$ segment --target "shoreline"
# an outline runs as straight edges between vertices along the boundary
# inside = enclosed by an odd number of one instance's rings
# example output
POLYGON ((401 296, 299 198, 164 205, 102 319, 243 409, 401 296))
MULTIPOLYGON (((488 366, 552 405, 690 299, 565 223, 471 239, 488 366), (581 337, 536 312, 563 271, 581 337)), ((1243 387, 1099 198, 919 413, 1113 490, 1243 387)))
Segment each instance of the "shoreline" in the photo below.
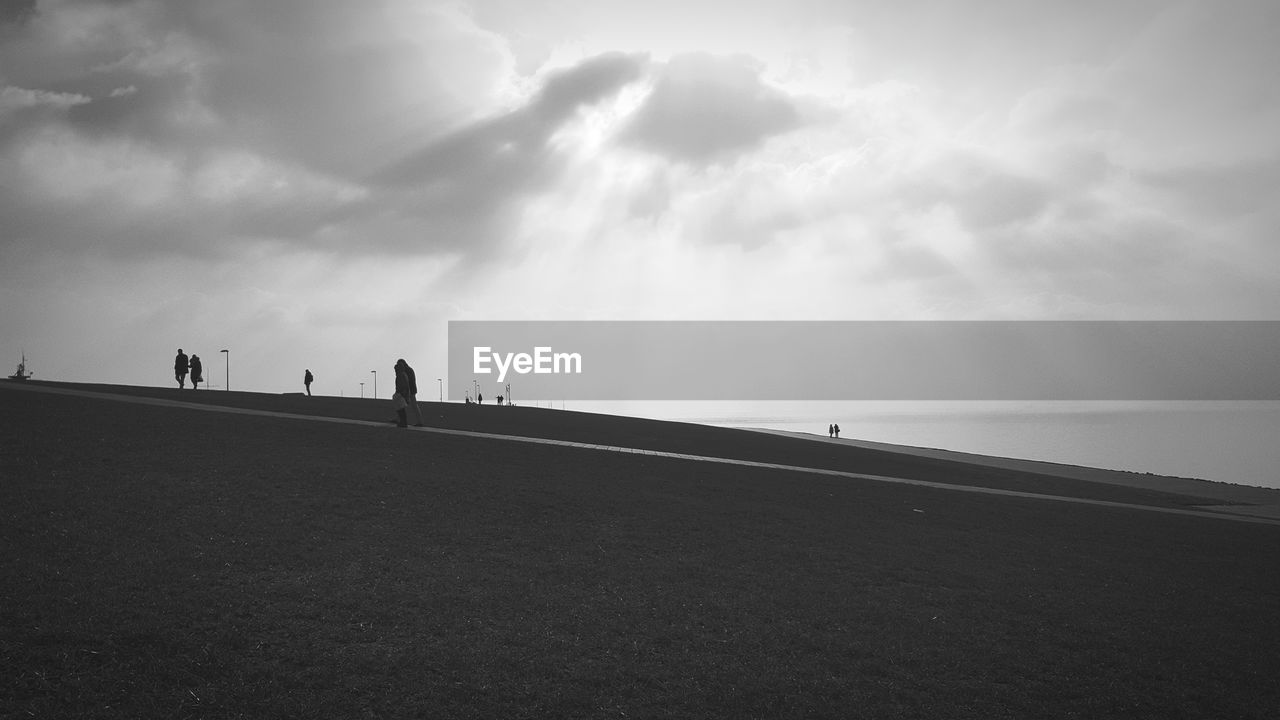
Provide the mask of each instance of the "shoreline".
POLYGON ((1280 518, 1280 489, 1236 484, 1218 481, 1099 468, 1045 461, 995 456, 934 448, 894 444, 849 438, 828 438, 813 433, 762 428, 743 428, 751 431, 801 439, 821 443, 833 443, 868 449, 952 462, 956 462, 1104 484, 1198 496, 1222 501, 1222 504, 1203 505, 1216 511, 1280 518))

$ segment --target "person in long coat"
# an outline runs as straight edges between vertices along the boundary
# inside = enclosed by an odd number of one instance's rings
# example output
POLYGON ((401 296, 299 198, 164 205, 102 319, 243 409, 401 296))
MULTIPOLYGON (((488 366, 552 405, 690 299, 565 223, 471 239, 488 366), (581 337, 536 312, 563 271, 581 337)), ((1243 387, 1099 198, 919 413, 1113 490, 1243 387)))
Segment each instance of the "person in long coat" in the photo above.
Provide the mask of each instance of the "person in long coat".
MULTIPOLYGON (((399 375, 403 372, 407 380, 407 393, 401 393, 406 405, 407 420, 411 420, 415 426, 422 427, 423 423, 420 409, 416 400, 417 387, 416 382, 416 375, 413 369, 402 357, 396 362, 397 383, 399 383, 399 375)), ((399 392, 399 384, 397 388, 399 392)))
POLYGON ((410 384, 408 384, 408 373, 404 372, 404 366, 398 363, 393 368, 396 372, 396 392, 392 397, 392 406, 396 408, 396 424, 403 428, 408 428, 408 420, 404 411, 408 405, 405 399, 410 393, 410 384))
POLYGON ((174 360, 174 365, 175 379, 178 383, 180 389, 185 388, 185 381, 189 368, 187 356, 180 347, 174 360))

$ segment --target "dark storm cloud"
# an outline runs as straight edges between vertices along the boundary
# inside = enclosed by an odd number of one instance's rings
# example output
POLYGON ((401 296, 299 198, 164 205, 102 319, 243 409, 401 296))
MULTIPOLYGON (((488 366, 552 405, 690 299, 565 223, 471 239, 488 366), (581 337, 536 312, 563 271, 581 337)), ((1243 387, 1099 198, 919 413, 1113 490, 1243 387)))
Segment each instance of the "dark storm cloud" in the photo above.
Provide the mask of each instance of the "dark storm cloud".
POLYGON ((71 119, 84 132, 111 132, 185 143, 217 141, 301 164, 317 172, 345 176, 363 174, 412 143, 430 137, 492 105, 494 89, 507 82, 508 67, 501 40, 485 33, 447 5, 377 0, 357 4, 339 0, 219 0, 213 3, 109 2, 88 0, 40 7, 32 21, 0 42, 0 80, 23 87, 78 92, 103 101, 80 109, 71 119), (117 90, 137 88, 131 96, 121 97, 117 90))
POLYGON ((481 39, 459 43, 460 29, 445 15, 429 15, 419 27, 398 29, 389 3, 306 2, 286 0, 267 3, 227 1, 191 9, 190 23, 194 37, 218 49, 219 58, 203 72, 208 103, 237 138, 265 152, 284 154, 319 171, 343 175, 359 174, 403 149, 403 144, 437 132, 471 111, 469 91, 483 97, 496 82, 503 61, 497 48, 481 39))
POLYGON ((390 186, 428 188, 442 183, 469 185, 476 182, 495 183, 499 187, 522 184, 522 180, 537 175, 547 164, 552 153, 547 144, 551 136, 579 107, 597 102, 639 78, 646 62, 643 56, 612 53, 585 60, 578 66, 553 74, 528 104, 506 114, 471 125, 437 139, 375 175, 374 183, 390 186))
POLYGON ((8 27, 21 25, 26 22, 34 15, 36 8, 36 0, 0 0, 0 33, 4 32, 8 27))
MULTIPOLYGON (((40 158, 30 157, 41 140, 57 134, 102 143, 131 143, 180 158, 195 149, 229 141, 201 96, 201 64, 216 56, 201 50, 188 31, 164 4, 80 0, 42 5, 27 25, 0 40, 0 92, 36 94, 44 100, 38 109, 6 113, 0 106, 0 157, 26 155, 32 168, 41 165, 40 158)), ((64 148, 82 151, 93 143, 63 142, 64 148)), ((6 180, 29 184, 7 172, 0 171, 6 180)))
POLYGON ((552 74, 534 100, 532 107, 535 112, 551 122, 561 122, 572 112, 585 105, 596 103, 615 93, 625 85, 637 80, 646 68, 648 62, 646 55, 615 52, 604 54, 585 60, 575 67, 552 74))
MULTIPOLYGON (((299 145, 288 145, 279 154, 252 132, 242 136, 235 120, 200 131, 184 125, 187 134, 166 131, 192 98, 174 76, 115 77, 112 91, 94 97, 11 88, 6 91, 4 167, 0 177, 8 189, 0 198, 8 229, 5 240, 68 249, 92 244, 98 251, 124 256, 165 252, 200 255, 234 253, 249 243, 299 244, 336 252, 463 253, 483 259, 508 236, 521 200, 556 181, 564 160, 549 141, 581 107, 600 101, 641 76, 648 62, 643 56, 614 53, 596 57, 550 75, 526 104, 504 114, 474 121, 401 155, 403 159, 370 176, 360 177, 336 155, 314 154, 305 146, 314 143, 342 144, 351 134, 340 127, 355 115, 336 124, 314 124, 299 145), (57 186, 57 178, 80 175, 86 180, 61 192, 42 191, 32 179, 57 186), (93 179, 103 169, 119 168, 119 181, 93 179), (135 203, 140 186, 145 186, 151 199, 135 203)), ((295 128, 274 104, 264 112, 277 115, 279 133, 295 128)), ((346 144, 366 150, 378 127, 346 144)), ((208 111, 216 119, 228 117, 225 104, 208 111)))
POLYGON ((34 128, 64 115, 71 109, 92 102, 91 98, 78 93, 61 93, 0 84, 0 157, 4 157, 4 151, 12 147, 13 141, 29 128, 34 128))
MULTIPOLYGON (((437 139, 374 175, 369 183, 378 189, 378 199, 371 202, 381 213, 430 220, 433 226, 447 228, 449 232, 432 234, 443 250, 467 246, 474 250, 493 245, 517 200, 551 184, 563 169, 563 159, 549 141, 568 122, 579 108, 599 102, 640 78, 648 62, 643 55, 610 53, 585 60, 578 65, 551 75, 527 104, 508 113, 471 124, 437 139)), ((419 234, 404 241, 420 246, 424 238, 419 234)))
POLYGON ((29 86, 0 85, 0 209, 7 220, 3 243, 67 249, 88 248, 115 256, 234 253, 258 242, 311 246, 336 252, 471 253, 483 256, 507 234, 520 200, 556 179, 563 160, 549 141, 580 108, 609 96, 643 74, 648 60, 639 55, 606 54, 550 75, 527 103, 502 115, 473 119, 477 109, 492 105, 492 88, 508 82, 497 42, 459 16, 407 4, 377 3, 356 8, 342 2, 226 2, 214 5, 172 6, 83 4, 105 11, 44 17, 0 47, 0 58, 47 58, 20 76, 29 86), (81 21, 101 30, 82 42, 67 35, 81 21), (416 24, 410 32, 396 33, 397 12, 416 24))
POLYGON ((803 119, 793 98, 761 82, 759 65, 742 56, 726 57, 695 53, 673 57, 661 70, 651 93, 640 107, 623 135, 623 141, 676 160, 698 165, 730 160, 757 147, 770 137, 798 127, 803 119))
POLYGON ((171 77, 123 76, 118 84, 113 83, 110 90, 104 91, 90 102, 73 107, 65 116, 69 125, 87 136, 144 138, 149 143, 166 147, 175 153, 186 153, 197 147, 206 147, 231 140, 225 134, 212 128, 193 127, 181 116, 184 108, 193 107, 188 79, 171 77))

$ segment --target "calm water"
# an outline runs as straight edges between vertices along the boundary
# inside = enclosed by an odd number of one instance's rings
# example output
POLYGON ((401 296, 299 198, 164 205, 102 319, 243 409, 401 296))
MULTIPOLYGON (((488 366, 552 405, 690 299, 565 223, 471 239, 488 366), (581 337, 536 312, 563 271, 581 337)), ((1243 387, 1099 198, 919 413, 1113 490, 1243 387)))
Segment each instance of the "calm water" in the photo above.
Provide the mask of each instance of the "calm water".
POLYGON ((568 409, 685 421, 733 427, 755 427, 805 432, 826 436, 828 423, 839 423, 842 437, 899 444, 1211 480, 1280 488, 1280 402, 1262 402, 803 402, 709 403, 637 402, 625 403, 587 402, 567 403, 568 409))

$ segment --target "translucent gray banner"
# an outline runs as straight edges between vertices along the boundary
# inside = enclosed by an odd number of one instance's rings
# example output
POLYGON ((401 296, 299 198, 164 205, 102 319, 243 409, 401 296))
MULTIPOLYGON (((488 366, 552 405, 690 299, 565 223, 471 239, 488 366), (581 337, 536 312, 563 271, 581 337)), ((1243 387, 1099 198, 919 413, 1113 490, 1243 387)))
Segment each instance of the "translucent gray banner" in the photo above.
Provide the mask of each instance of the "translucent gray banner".
POLYGON ((478 391, 491 398, 508 393, 521 400, 1280 400, 1280 321, 890 321, 455 321, 449 323, 449 398, 459 400, 478 391))

